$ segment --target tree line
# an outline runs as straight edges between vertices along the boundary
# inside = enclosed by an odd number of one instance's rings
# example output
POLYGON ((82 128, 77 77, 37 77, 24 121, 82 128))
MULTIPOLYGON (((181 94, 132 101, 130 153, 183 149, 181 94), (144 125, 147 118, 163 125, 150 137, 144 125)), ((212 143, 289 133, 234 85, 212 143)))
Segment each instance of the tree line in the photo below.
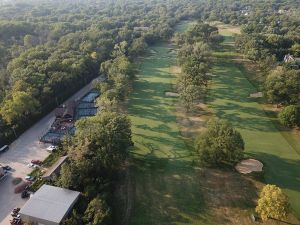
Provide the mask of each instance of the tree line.
POLYGON ((211 78, 210 70, 211 54, 211 50, 213 45, 218 45, 224 38, 218 34, 218 29, 208 24, 201 21, 198 21, 195 25, 191 26, 185 33, 181 34, 175 34, 174 39, 175 43, 180 46, 178 53, 178 63, 182 70, 180 75, 177 81, 177 88, 181 101, 185 107, 187 111, 191 110, 199 98, 204 95, 209 81, 211 78))

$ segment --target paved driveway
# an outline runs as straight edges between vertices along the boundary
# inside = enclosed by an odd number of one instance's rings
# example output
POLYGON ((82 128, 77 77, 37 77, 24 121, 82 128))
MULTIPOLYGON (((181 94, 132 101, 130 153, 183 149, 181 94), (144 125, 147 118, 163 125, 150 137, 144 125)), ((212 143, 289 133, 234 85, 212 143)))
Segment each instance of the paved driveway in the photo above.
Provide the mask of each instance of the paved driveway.
MULTIPOLYGON (((11 218, 10 213, 14 207, 21 207, 27 201, 21 198, 20 194, 14 194, 14 187, 15 187, 12 183, 13 178, 19 177, 23 178, 33 170, 27 166, 29 162, 33 159, 44 160, 49 154, 46 150, 49 144, 40 143, 39 140, 42 135, 48 130, 54 120, 55 120, 54 111, 46 116, 29 129, 10 145, 10 149, 0 155, 0 163, 4 165, 8 165, 12 168, 12 172, 4 179, 0 181, 0 225, 10 225, 9 221, 11 218)), ((91 89, 91 82, 79 91, 68 100, 76 100, 80 98, 85 94, 91 89)))

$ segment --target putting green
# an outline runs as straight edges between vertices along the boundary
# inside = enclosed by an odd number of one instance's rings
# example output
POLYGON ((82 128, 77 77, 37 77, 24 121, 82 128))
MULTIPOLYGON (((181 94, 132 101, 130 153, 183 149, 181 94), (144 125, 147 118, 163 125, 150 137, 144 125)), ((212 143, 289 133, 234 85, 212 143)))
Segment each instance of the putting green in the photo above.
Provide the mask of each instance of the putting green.
MULTIPOLYGON (((281 187, 289 197, 293 209, 300 215, 300 156, 276 128, 269 117, 265 113, 262 106, 253 99, 249 98, 249 94, 257 91, 251 83, 247 80, 245 75, 246 71, 244 70, 228 57, 233 52, 229 44, 232 40, 229 36, 225 40, 223 49, 215 54, 217 58, 213 68, 213 72, 216 76, 211 87, 208 98, 208 103, 210 107, 218 117, 227 120, 240 131, 245 141, 246 152, 250 155, 264 162, 265 166, 265 176, 267 183, 275 184, 281 187)), ((231 58, 237 57, 233 55, 231 58)))

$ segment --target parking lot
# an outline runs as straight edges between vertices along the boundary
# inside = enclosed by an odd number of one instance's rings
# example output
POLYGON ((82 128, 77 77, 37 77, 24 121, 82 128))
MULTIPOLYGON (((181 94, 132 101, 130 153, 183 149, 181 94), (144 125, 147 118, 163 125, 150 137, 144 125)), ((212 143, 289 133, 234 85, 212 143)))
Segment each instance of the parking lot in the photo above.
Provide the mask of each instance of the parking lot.
MULTIPOLYGON (((40 142, 39 140, 43 134, 47 131, 53 122, 55 118, 53 111, 38 122, 24 133, 16 140, 11 144, 9 150, 5 152, 0 155, 0 164, 5 165, 9 165, 12 169, 10 173, 7 177, 0 181, 0 225, 9 225, 9 219, 11 219, 10 213, 14 207, 21 207, 27 200, 22 199, 20 194, 15 194, 14 191, 15 186, 12 183, 13 178, 19 177, 24 179, 26 175, 32 171, 28 166, 32 159, 42 160, 46 158, 49 153, 45 150, 50 144, 45 144, 40 142)), ((69 99, 68 101, 72 100, 76 100, 80 98, 86 94, 91 88, 91 83, 83 88, 69 99)))

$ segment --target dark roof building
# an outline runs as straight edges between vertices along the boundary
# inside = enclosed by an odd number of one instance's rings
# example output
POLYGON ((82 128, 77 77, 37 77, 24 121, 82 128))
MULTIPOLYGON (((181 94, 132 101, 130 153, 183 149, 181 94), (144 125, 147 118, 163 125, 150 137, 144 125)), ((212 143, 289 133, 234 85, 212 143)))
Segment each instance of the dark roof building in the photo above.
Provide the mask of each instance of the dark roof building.
POLYGON ((57 118, 72 119, 74 118, 76 103, 75 101, 70 101, 68 102, 64 105, 63 106, 56 109, 55 111, 55 115, 57 118))
POLYGON ((52 186, 48 185, 44 185, 34 194, 33 194, 20 211, 19 213, 23 221, 32 223, 32 224, 55 225, 59 225, 71 210, 78 199, 80 194, 79 192, 57 187, 52 186))

